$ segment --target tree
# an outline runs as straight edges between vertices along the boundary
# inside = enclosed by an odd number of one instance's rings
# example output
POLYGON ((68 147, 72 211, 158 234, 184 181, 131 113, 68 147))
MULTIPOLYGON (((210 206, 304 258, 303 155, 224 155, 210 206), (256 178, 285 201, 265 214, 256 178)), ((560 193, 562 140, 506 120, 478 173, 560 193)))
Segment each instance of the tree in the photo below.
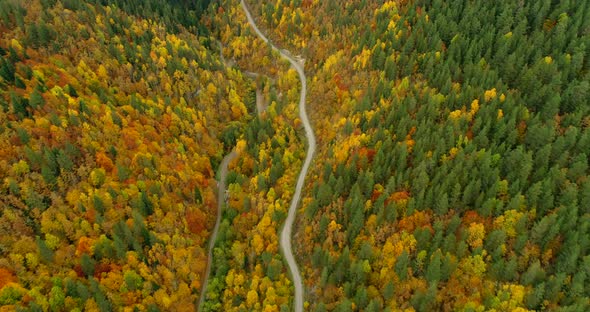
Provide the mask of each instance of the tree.
POLYGON ((43 240, 38 237, 37 236, 36 241, 36 242, 40 257, 43 262, 48 263, 53 261, 54 253, 47 245, 45 240, 43 240))
POLYGON ((352 312, 352 303, 349 299, 345 299, 336 307, 335 311, 340 312, 352 312))
POLYGON ((136 273, 135 271, 129 270, 124 272, 124 278, 126 285, 127 289, 131 291, 140 290, 143 284, 143 280, 141 276, 136 273))
POLYGON ((86 253, 84 253, 81 257, 80 261, 82 270, 87 277, 93 276, 95 272, 95 268, 96 264, 95 260, 92 258, 86 253))
POLYGON ((326 206, 332 201, 333 191, 331 186, 327 183, 322 183, 324 184, 320 184, 318 191, 318 197, 317 201, 319 206, 322 207, 326 206))
POLYGON ((52 311, 59 311, 63 310, 65 302, 65 295, 61 287, 57 286, 53 286, 50 292, 49 303, 50 306, 52 311))
POLYGON ((436 283, 437 282, 441 280, 441 254, 440 250, 437 250, 431 257, 430 262, 428 265, 426 272, 426 277, 427 281, 436 283))
POLYGON ((410 263, 410 257, 408 253, 404 250, 397 259, 395 265, 395 271, 397 275, 402 281, 406 279, 408 276, 408 267, 410 263))
POLYGON ((0 58, 0 77, 2 77, 5 81, 10 82, 14 81, 15 75, 15 68, 14 63, 11 62, 4 59, 5 58, 0 58))
POLYGON ((13 305, 19 302, 23 296, 24 292, 21 288, 15 285, 12 285, 4 287, 0 290, 0 304, 4 306, 8 306, 13 305))
POLYGON ((251 308, 255 308, 259 304, 258 300, 259 300, 258 294, 256 290, 250 290, 249 292, 248 290, 246 301, 247 305, 251 308))
POLYGON ((369 301, 367 291, 365 287, 363 286, 359 286, 361 287, 358 287, 354 298, 354 302, 357 307, 361 309, 363 309, 368 305, 369 301))
POLYGON ((28 100, 24 99, 19 95, 11 90, 10 95, 10 100, 12 104, 13 113, 20 119, 22 119, 30 116, 30 114, 28 110, 27 111, 28 104, 29 106, 28 100))

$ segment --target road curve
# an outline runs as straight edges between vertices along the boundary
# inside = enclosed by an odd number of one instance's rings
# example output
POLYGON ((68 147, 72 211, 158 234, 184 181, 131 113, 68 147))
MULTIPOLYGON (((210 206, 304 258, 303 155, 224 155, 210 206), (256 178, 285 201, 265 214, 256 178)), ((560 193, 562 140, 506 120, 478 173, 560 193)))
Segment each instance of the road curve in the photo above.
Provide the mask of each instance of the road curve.
POLYGON ((238 153, 234 150, 225 156, 222 161, 219 168, 219 176, 217 198, 218 205, 216 222, 209 243, 207 265, 198 305, 198 310, 202 312, 202 305, 207 294, 207 289, 211 266, 213 249, 214 249, 222 214, 223 206, 225 202, 226 178, 228 170, 229 163, 237 157, 238 153))
POLYGON ((303 312, 303 287, 301 275, 293 255, 291 240, 292 226, 294 222, 297 207, 299 203, 305 178, 311 163, 316 147, 316 140, 307 115, 305 106, 306 98, 306 76, 302 65, 293 58, 287 50, 279 49, 271 43, 268 39, 258 28, 244 0, 241 0, 241 4, 244 10, 249 23, 259 37, 271 46, 273 50, 278 51, 283 58, 287 59, 296 70, 302 83, 299 105, 299 114, 304 127, 308 143, 308 148, 305 160, 297 181, 294 195, 290 205, 287 217, 280 238, 280 245, 289 267, 292 277, 295 291, 294 298, 294 307, 296 312, 303 312))

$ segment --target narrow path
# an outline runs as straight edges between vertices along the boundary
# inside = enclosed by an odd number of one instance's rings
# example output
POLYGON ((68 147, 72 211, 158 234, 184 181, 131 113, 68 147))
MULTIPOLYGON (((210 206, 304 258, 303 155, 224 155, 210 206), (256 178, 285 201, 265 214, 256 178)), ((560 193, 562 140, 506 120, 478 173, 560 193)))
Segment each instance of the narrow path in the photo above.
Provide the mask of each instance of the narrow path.
POLYGON ((222 214, 223 206, 225 202, 226 179, 228 170, 229 163, 237 157, 238 153, 234 150, 225 156, 222 161, 219 168, 219 174, 218 189, 217 200, 218 202, 216 222, 209 243, 207 265, 198 305, 198 310, 202 312, 202 305, 207 294, 207 287, 211 268, 212 256, 213 251, 218 232, 222 214))
POLYGON ((244 1, 245 0, 241 0, 241 4, 244 10, 249 23, 260 38, 270 45, 273 49, 279 52, 283 58, 287 59, 296 70, 302 83, 299 105, 299 111, 300 117, 304 126, 306 137, 308 141, 308 148, 305 160, 297 181, 295 191, 281 235, 280 240, 280 245, 289 267, 292 277, 295 291, 294 298, 294 307, 296 312, 303 312, 303 287, 301 275, 293 255, 291 240, 292 226, 294 222, 297 207, 299 203, 305 178, 311 163, 316 147, 316 140, 307 115, 305 106, 306 98, 306 78, 302 64, 295 60, 287 50, 279 49, 270 42, 258 28, 244 1))

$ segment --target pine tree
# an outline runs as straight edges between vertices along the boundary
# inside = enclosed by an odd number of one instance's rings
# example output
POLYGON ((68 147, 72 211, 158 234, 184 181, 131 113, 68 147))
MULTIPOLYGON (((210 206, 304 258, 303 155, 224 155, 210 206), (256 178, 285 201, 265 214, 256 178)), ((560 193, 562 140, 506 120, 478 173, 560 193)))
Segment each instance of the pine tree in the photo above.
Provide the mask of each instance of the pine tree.
POLYGON ((82 270, 87 277, 93 276, 95 271, 95 267, 96 263, 94 259, 90 257, 87 253, 84 253, 81 257, 80 261, 82 270))
POLYGON ((54 252, 47 246, 46 242, 38 237, 37 236, 36 241, 37 246, 40 256, 41 260, 46 263, 52 262, 54 257, 54 252))
POLYGON ((404 250, 401 255, 397 258, 395 265, 395 271, 400 280, 406 280, 408 276, 408 267, 410 263, 410 257, 408 253, 404 250))
POLYGON ((441 280, 441 255, 440 250, 437 250, 431 257, 430 262, 427 268, 426 273, 426 280, 430 282, 437 282, 441 280))

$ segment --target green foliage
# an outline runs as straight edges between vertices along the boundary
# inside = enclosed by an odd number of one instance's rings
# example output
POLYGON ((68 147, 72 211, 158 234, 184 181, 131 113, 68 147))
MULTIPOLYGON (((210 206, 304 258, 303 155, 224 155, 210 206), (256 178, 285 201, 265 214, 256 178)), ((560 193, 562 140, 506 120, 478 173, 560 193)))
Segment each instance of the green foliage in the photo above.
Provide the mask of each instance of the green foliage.
POLYGON ((84 253, 81 257, 80 261, 82 269, 85 275, 89 277, 94 275, 95 271, 96 261, 92 258, 86 253, 84 253))
POLYGON ((49 304, 52 311, 60 311, 64 309, 65 297, 65 295, 61 287, 57 286, 53 286, 50 292, 49 297, 49 304))
POLYGON ((127 289, 130 291, 133 291, 141 289, 143 284, 143 279, 134 271, 126 271, 123 277, 125 281, 127 289))
POLYGON ((11 305, 15 304, 19 302, 23 295, 22 291, 16 288, 9 286, 5 287, 3 287, 0 291, 0 305, 11 305))
POLYGON ((38 250, 41 260, 45 262, 45 263, 49 263, 53 261, 54 256, 54 252, 47 245, 46 241, 38 237, 37 236, 36 241, 36 242, 38 250))

